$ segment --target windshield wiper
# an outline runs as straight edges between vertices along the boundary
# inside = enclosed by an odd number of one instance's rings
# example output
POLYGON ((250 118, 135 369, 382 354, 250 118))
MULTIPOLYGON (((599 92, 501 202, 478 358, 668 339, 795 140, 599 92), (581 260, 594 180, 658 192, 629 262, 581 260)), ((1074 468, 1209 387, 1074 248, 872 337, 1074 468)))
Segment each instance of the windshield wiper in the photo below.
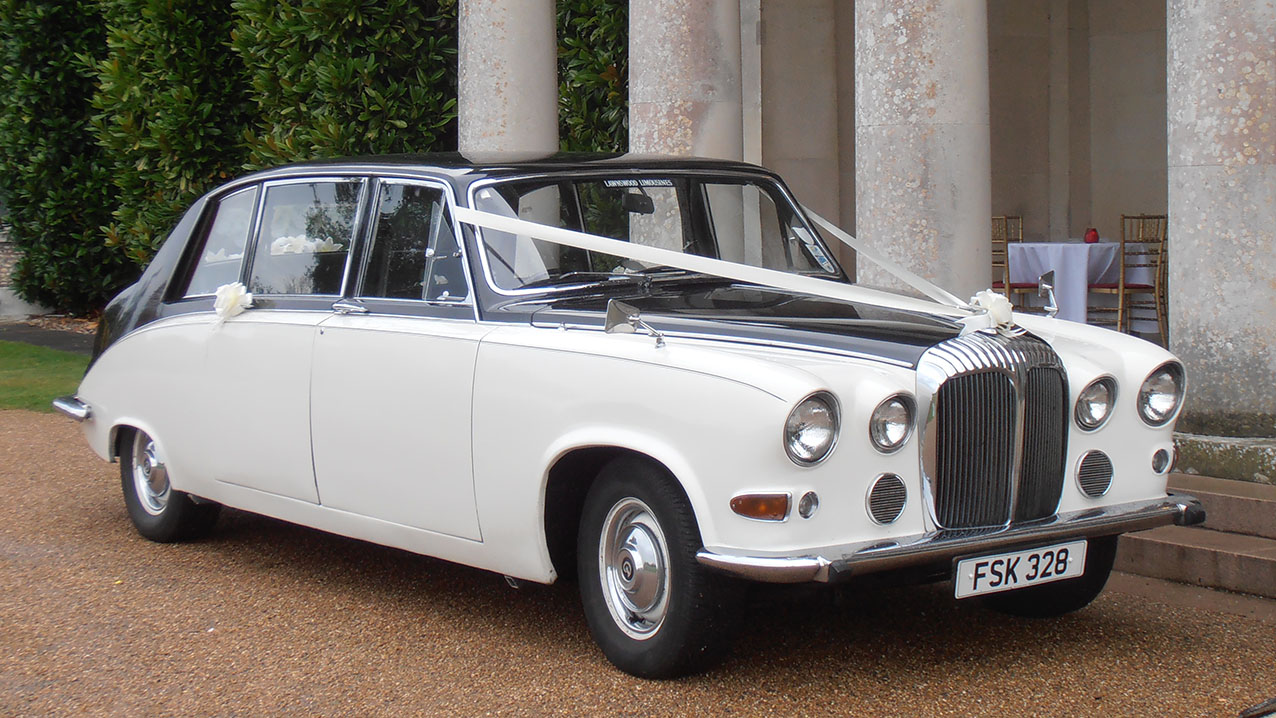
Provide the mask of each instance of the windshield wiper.
POLYGON ((561 286, 567 284, 598 285, 624 280, 638 280, 639 277, 629 274, 620 274, 602 271, 572 271, 566 273, 549 277, 522 285, 522 289, 561 286))

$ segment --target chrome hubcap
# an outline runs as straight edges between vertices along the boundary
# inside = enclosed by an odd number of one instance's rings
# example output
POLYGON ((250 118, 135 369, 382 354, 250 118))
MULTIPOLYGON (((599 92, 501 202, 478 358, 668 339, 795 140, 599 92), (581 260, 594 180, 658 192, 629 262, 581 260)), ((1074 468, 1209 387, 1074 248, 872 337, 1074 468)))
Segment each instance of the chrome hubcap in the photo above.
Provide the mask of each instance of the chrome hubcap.
POLYGON ((132 454, 133 462, 133 476, 136 493, 143 509, 154 516, 160 514, 166 506, 171 492, 166 467, 159 459, 153 440, 143 432, 136 431, 132 454))
POLYGON ((604 522, 599 549, 600 576, 608 609, 616 624, 630 637, 642 640, 653 636, 663 621, 668 609, 669 556, 664 534, 649 507, 641 501, 632 497, 621 500, 612 508, 604 522))

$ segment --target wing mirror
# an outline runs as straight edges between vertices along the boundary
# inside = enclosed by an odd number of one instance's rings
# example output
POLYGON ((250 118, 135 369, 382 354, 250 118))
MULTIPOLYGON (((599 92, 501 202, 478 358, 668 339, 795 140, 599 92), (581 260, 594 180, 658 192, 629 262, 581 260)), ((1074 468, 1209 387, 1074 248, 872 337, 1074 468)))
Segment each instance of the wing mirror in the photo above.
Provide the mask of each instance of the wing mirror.
POLYGON ((1055 276, 1055 271, 1052 270, 1040 275, 1038 283, 1038 296, 1047 298, 1047 302, 1044 308, 1048 316, 1052 318, 1056 316, 1059 310, 1054 292, 1055 276))
POLYGON ((641 328, 655 339, 657 349, 665 346, 664 338, 661 333, 642 320, 639 310, 633 306, 612 298, 608 303, 605 324, 605 333, 630 334, 641 328))

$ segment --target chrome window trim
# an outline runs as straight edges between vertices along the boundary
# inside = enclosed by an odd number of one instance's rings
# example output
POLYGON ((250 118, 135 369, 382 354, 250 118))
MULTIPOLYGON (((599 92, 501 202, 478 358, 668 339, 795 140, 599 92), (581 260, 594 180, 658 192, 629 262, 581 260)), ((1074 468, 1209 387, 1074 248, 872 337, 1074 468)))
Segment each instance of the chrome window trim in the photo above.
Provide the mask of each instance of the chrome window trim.
POLYGON ((378 222, 378 217, 372 204, 376 202, 383 184, 426 186, 443 190, 445 207, 457 244, 460 248, 463 271, 466 280, 467 296, 459 301, 418 300, 374 297, 367 297, 357 292, 349 295, 353 298, 378 302, 401 302, 408 306, 469 306, 475 322, 479 321, 474 280, 471 274, 468 254, 461 225, 455 218, 456 197, 453 185, 449 182, 439 179, 413 178, 396 175, 373 175, 374 186, 370 191, 368 225, 362 239, 365 251, 361 254, 357 275, 356 289, 361 290, 367 258, 375 239, 374 235, 378 222))
MULTIPOLYGON (((835 253, 826 243, 822 234, 814 227, 784 183, 768 175, 732 169, 713 170, 636 168, 618 167, 610 169, 594 169, 560 173, 542 172, 483 179, 470 185, 467 198, 468 206, 477 210, 475 199, 478 192, 493 185, 543 179, 564 178, 572 181, 597 177, 617 177, 623 175, 639 175, 695 177, 725 177, 755 180, 759 184, 765 184, 777 190, 785 198, 794 214, 817 240, 845 277, 845 271, 835 253)), ((534 289, 505 289, 498 286, 492 274, 487 257, 487 250, 482 227, 470 227, 474 230, 479 259, 487 288, 499 295, 509 297, 552 295, 583 285, 576 284, 534 289)))
POLYGON ((1104 427, 1116 411, 1119 394, 1119 384, 1113 374, 1103 374, 1090 381, 1077 393, 1077 397, 1072 402, 1072 417, 1074 425, 1083 432, 1088 433, 1096 432, 1104 427), (1088 389, 1095 384, 1108 379, 1111 387, 1111 395, 1109 411, 1102 421, 1093 427, 1088 427, 1079 420, 1078 413, 1080 396, 1088 389))
MULTIPOLYGON (((346 296, 347 286, 350 280, 351 265, 355 250, 365 229, 369 199, 369 188, 374 175, 359 173, 344 176, 336 175, 322 175, 302 177, 292 177, 267 180, 260 183, 261 191, 255 211, 255 220, 249 244, 251 249, 251 257, 241 268, 241 282, 251 290, 250 284, 252 267, 255 262, 264 213, 264 204, 269 188, 294 184, 337 183, 359 182, 360 190, 354 222, 352 226, 351 238, 343 271, 341 287, 338 294, 260 294, 263 301, 273 298, 301 298, 338 299, 346 296)), ((255 293, 254 300, 258 298, 255 293)))
MULTIPOLYGON (((238 276, 243 282, 244 266, 249 263, 249 246, 255 246, 254 242, 258 216, 260 212, 263 194, 261 182, 241 186, 214 199, 209 203, 214 204, 212 222, 216 221, 216 212, 224 201, 241 193, 251 191, 258 191, 253 207, 253 212, 250 218, 243 256, 241 256, 238 276)), ((214 297, 216 293, 202 293, 200 294, 186 294, 174 298, 169 302, 214 297)), ((208 234, 212 228, 211 222, 200 234, 201 252, 206 245, 208 234)), ((194 266, 186 282, 188 287, 194 277, 194 266)), ((198 265, 199 258, 191 258, 198 265)), ((180 273, 176 270, 174 274, 180 273)))

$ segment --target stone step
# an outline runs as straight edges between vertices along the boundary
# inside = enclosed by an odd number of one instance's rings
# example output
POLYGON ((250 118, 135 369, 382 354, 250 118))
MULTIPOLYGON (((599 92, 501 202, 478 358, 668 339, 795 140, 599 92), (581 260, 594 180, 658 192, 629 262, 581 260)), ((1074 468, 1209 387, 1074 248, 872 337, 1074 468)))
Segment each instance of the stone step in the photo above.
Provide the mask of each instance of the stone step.
POLYGON ((1206 511, 1205 528, 1215 530, 1276 539, 1276 487, 1249 482, 1172 473, 1169 481, 1170 489, 1187 493, 1200 500, 1206 511))
POLYGON ((1158 528, 1121 536, 1114 570, 1267 597, 1276 599, 1276 539, 1216 531, 1195 527, 1164 526, 1158 528))

